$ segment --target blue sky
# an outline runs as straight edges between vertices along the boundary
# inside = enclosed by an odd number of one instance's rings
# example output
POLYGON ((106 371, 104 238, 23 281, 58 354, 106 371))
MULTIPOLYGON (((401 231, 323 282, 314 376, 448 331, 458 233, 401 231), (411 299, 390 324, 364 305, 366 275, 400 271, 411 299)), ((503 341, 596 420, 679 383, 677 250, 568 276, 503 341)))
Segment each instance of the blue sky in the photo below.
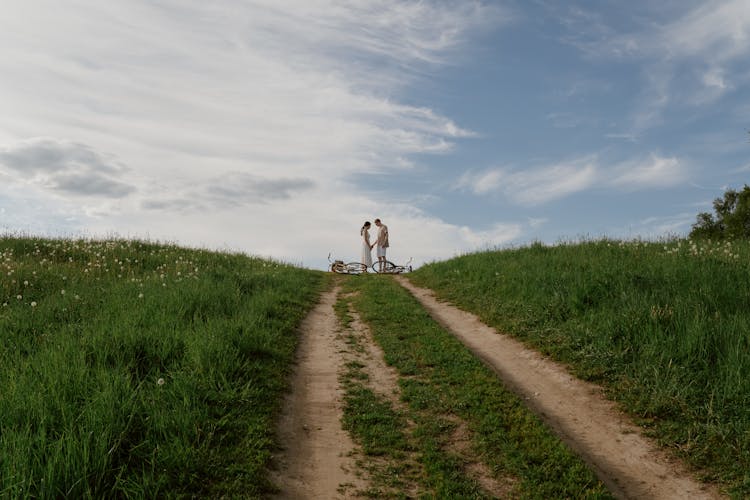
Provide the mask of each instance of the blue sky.
POLYGON ((392 260, 426 262, 481 248, 575 239, 579 237, 649 238, 686 233, 697 215, 728 187, 740 187, 750 178, 750 7, 745 0, 615 1, 337 1, 331 0, 97 1, 7 0, 0 19, 0 230, 50 235, 141 237, 263 255, 313 267, 324 268, 328 252, 345 260, 358 260, 361 222, 379 217, 391 228, 392 260))

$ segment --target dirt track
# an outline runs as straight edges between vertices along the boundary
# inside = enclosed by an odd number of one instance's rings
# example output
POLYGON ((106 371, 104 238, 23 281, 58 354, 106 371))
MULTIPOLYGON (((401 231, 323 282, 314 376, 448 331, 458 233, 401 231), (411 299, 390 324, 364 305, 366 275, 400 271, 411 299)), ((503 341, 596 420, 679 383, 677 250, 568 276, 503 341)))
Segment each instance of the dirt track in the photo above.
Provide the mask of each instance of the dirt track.
POLYGON ((323 499, 350 498, 355 490, 362 487, 364 482, 356 473, 356 464, 351 454, 355 447, 350 437, 341 427, 341 406, 342 393, 338 378, 343 362, 342 351, 344 347, 338 333, 338 322, 333 308, 339 291, 338 287, 322 296, 321 300, 301 325, 301 338, 297 353, 297 364, 292 384, 292 392, 286 399, 278 432, 283 451, 274 457, 278 470, 272 473, 272 478, 282 491, 275 498, 292 499, 323 499))
POLYGON ((722 498, 715 488, 704 485, 693 479, 683 465, 671 459, 650 440, 641 435, 641 430, 617 409, 616 405, 603 397, 601 388, 573 377, 560 365, 527 348, 519 342, 485 325, 475 316, 450 305, 437 301, 432 291, 414 286, 405 277, 397 277, 398 282, 413 294, 437 321, 454 333, 473 353, 493 369, 509 387, 526 400, 531 409, 543 418, 592 468, 603 483, 618 497, 640 499, 703 499, 722 498))

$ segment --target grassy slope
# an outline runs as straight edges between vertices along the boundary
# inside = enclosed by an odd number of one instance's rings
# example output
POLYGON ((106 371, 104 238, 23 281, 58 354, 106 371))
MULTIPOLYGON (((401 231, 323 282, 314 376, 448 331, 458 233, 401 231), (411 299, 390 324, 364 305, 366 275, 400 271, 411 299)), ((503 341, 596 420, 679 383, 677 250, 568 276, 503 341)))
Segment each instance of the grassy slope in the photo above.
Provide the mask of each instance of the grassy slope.
POLYGON ((667 445, 707 472, 710 478, 724 482, 736 496, 750 496, 750 258, 750 243, 695 244, 685 241, 662 244, 626 243, 603 241, 553 247, 535 246, 521 249, 473 254, 425 266, 411 276, 414 283, 435 289, 439 295, 480 316, 486 322, 516 336, 572 366, 581 377, 604 384, 611 394, 667 445))
POLYGON ((402 398, 409 406, 409 417, 416 425, 412 433, 414 449, 405 444, 403 435, 408 433, 403 418, 396 414, 378 410, 379 418, 371 411, 386 402, 351 391, 347 397, 348 423, 368 453, 368 447, 377 455, 397 455, 411 449, 417 452, 425 473, 421 480, 423 487, 440 498, 484 498, 480 488, 465 473, 461 459, 444 448, 455 426, 450 420, 451 415, 466 421, 474 437, 474 445, 487 465, 502 477, 515 477, 512 496, 528 498, 608 498, 609 494, 578 457, 568 450, 516 396, 506 390, 495 374, 472 355, 462 344, 435 322, 410 294, 388 277, 367 277, 349 278, 345 288, 360 293, 351 299, 372 330, 374 338, 383 349, 386 361, 399 371, 402 398), (382 429, 383 424, 395 432, 386 433, 382 429))
POLYGON ((269 487, 263 471, 272 445, 273 420, 296 344, 295 326, 316 300, 323 274, 252 258, 136 242, 51 241, 2 237, 0 247, 0 496, 68 497, 258 495, 269 487))

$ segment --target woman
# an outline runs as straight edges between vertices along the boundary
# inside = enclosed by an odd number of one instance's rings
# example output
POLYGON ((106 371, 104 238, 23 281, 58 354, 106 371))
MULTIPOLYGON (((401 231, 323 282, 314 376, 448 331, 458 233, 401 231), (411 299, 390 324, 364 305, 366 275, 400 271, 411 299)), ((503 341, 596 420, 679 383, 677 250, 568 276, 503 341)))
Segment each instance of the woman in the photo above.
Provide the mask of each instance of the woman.
POLYGON ((371 251, 374 245, 370 243, 369 230, 372 224, 367 220, 362 227, 360 233, 363 239, 362 246, 362 258, 361 262, 368 268, 372 266, 372 260, 371 251))

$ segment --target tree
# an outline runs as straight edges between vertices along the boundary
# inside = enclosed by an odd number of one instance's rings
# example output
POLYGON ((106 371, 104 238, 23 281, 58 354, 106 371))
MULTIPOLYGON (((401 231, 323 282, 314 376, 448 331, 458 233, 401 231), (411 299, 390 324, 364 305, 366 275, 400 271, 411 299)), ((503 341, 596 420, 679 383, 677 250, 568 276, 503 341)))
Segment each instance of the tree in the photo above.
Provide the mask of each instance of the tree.
POLYGON ((699 213, 690 233, 691 238, 733 239, 742 238, 750 238, 750 187, 746 183, 740 192, 730 188, 725 192, 722 198, 716 198, 713 203, 715 215, 707 212, 699 213))

